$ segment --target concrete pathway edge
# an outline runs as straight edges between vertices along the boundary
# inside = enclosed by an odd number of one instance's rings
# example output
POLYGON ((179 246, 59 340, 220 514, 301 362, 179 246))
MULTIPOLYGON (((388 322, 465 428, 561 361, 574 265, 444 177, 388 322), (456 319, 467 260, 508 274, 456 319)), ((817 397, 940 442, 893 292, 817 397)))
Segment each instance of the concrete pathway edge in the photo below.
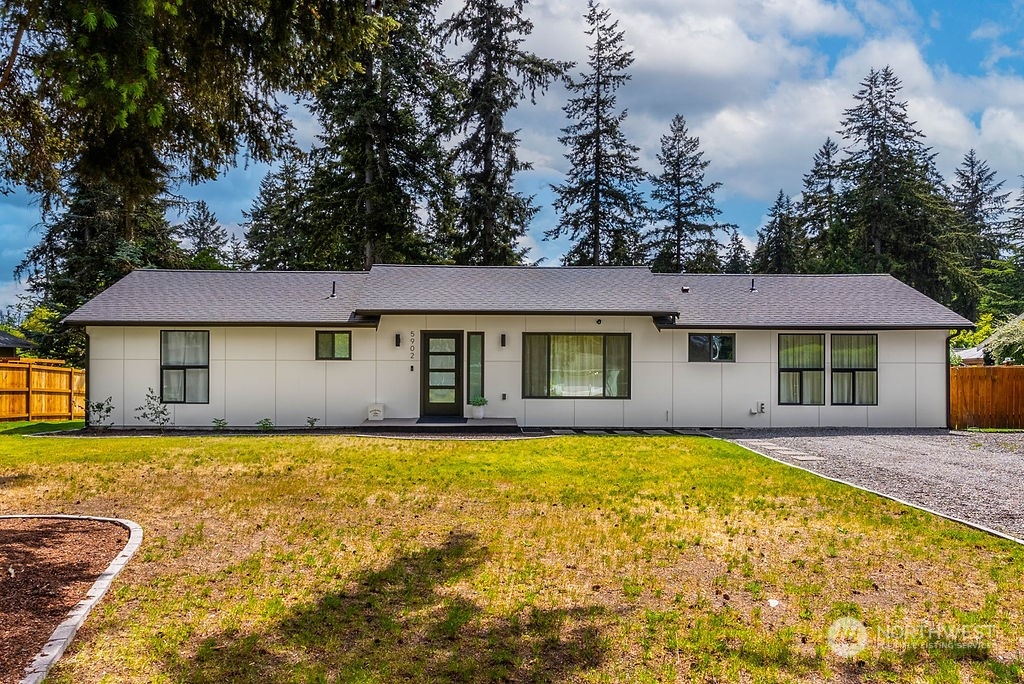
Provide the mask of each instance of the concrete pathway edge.
POLYGON ((59 624, 30 665, 26 666, 26 673, 19 684, 41 684, 53 666, 62 656, 90 612, 105 594, 109 588, 113 579, 118 575, 140 546, 143 538, 142 528, 136 523, 130 520, 104 517, 60 514, 25 515, 0 515, 0 519, 53 519, 84 520, 114 523, 129 530, 129 539, 124 548, 100 575, 86 594, 85 598, 73 607, 64 621, 59 624))
POLYGON ((911 502, 883 492, 876 490, 845 480, 828 476, 810 469, 779 459, 733 440, 717 437, 712 437, 732 443, 765 458, 780 464, 807 472, 818 477, 854 488, 933 515, 940 517, 1018 544, 1024 545, 1024 541, 1013 536, 995 529, 911 502))

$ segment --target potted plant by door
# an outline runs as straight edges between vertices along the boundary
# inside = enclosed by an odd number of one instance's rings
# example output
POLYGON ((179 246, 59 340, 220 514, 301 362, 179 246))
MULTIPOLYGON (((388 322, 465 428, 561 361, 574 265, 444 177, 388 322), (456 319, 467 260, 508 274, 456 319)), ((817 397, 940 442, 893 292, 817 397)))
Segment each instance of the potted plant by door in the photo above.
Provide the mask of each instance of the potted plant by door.
POLYGON ((472 406, 471 413, 473 419, 483 419, 485 415, 485 407, 488 403, 487 399, 481 396, 470 399, 469 404, 472 406))

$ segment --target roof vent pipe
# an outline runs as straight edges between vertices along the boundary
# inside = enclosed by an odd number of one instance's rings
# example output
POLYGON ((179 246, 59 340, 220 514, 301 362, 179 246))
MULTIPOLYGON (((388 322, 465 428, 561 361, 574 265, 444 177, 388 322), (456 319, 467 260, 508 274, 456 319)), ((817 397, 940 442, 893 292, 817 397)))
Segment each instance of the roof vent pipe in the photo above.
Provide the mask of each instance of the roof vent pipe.
POLYGON ((751 282, 749 290, 752 293, 757 293, 758 291, 755 286, 755 282, 754 278, 751 278, 751 282))
POLYGON ((330 295, 330 299, 335 299, 337 295, 336 294, 336 281, 332 281, 332 291, 330 295))
POLYGON ((689 286, 685 286, 685 285, 681 287, 681 292, 684 293, 688 293, 691 291, 690 290, 689 286))

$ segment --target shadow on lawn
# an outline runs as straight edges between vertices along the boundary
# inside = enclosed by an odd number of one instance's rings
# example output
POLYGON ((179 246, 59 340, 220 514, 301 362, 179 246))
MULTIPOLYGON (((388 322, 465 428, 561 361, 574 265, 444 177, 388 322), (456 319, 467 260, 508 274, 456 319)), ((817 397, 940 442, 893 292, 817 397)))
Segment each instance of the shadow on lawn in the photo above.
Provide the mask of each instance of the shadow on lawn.
POLYGON ((453 681, 553 681, 599 665, 607 652, 607 640, 600 632, 605 610, 597 607, 575 609, 535 610, 522 617, 483 619, 480 605, 445 591, 445 587, 475 572, 487 558, 487 548, 479 546, 474 535, 453 532, 442 545, 399 557, 383 570, 363 573, 356 577, 357 591, 324 595, 317 603, 300 606, 261 633, 247 635, 224 633, 203 642, 193 660, 171 664, 178 672, 174 679, 195 684, 208 682, 453 681))

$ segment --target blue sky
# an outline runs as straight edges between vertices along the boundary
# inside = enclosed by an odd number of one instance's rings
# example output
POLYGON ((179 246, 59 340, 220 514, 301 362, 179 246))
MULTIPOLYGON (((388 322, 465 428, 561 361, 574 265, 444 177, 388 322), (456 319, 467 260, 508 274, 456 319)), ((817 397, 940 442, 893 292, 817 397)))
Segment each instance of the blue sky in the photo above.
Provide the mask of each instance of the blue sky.
MULTIPOLYGON (((619 92, 619 104, 629 109, 625 132, 642 149, 642 165, 654 172, 659 139, 674 114, 683 113, 711 163, 706 179, 723 183, 717 198, 723 221, 737 223, 751 242, 779 188, 795 196, 814 153, 835 128, 868 69, 889 64, 903 81, 910 112, 937 153, 940 170, 949 175, 972 146, 997 171, 1009 190, 1019 190, 1024 158, 1024 0, 837 0, 605 0, 635 53, 632 78, 619 92)), ((563 124, 564 89, 556 87, 532 106, 520 108, 510 122, 521 130, 522 154, 535 168, 519 177, 519 188, 534 195, 541 208, 526 242, 530 259, 556 264, 567 243, 542 241, 543 231, 555 223, 548 184, 560 182, 567 167, 557 137, 563 124)), ((541 55, 580 62, 585 61, 584 0, 532 0, 528 11, 536 26, 528 45, 541 55)), ((37 238, 39 214, 28 197, 20 193, 0 198, 0 307, 13 303, 21 288, 10 273, 37 238)), ((223 224, 237 232, 267 167, 254 165, 229 170, 219 181, 176 189, 185 197, 206 200, 223 224)), ((308 146, 316 132, 316 123, 301 115, 296 122, 299 142, 308 146)), ((460 2, 449 0, 442 11, 446 17, 460 2)))

